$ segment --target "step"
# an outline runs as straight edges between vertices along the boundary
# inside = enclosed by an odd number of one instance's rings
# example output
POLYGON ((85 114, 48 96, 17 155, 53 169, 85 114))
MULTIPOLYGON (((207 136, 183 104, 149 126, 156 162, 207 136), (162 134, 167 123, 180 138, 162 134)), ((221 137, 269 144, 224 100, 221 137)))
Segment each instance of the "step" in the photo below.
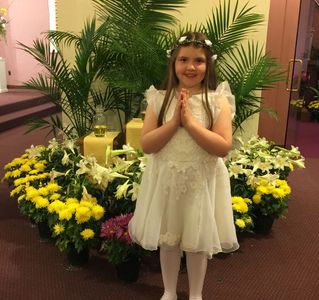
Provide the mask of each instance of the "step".
POLYGON ((4 115, 0 115, 0 132, 13 128, 17 126, 23 125, 27 123, 27 121, 33 118, 43 118, 52 114, 53 114, 57 113, 61 111, 59 107, 58 107, 54 104, 50 102, 46 103, 31 107, 15 111, 4 115))
POLYGON ((18 111, 22 109, 31 108, 31 107, 40 105, 45 103, 50 102, 49 97, 38 93, 32 92, 27 93, 25 92, 19 92, 15 93, 10 91, 10 93, 6 93, 6 95, 0 95, 0 116, 3 115, 8 114, 12 112, 18 111))

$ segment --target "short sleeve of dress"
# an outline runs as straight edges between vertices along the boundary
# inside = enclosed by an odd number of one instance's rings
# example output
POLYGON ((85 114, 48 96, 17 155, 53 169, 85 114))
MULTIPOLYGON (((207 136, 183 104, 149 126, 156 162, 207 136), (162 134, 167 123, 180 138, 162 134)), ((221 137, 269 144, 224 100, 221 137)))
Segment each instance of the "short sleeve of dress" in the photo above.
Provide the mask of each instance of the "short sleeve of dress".
POLYGON ((224 81, 218 85, 215 91, 216 98, 217 104, 215 117, 217 120, 217 117, 221 109, 221 103, 220 101, 226 97, 230 106, 230 107, 232 118, 233 119, 235 115, 236 109, 235 98, 231 91, 230 87, 227 81, 224 81))
POLYGON ((151 106, 154 111, 158 117, 161 108, 162 102, 161 92, 158 90, 152 85, 152 87, 151 85, 147 91, 146 89, 145 96, 145 97, 149 106, 151 106))

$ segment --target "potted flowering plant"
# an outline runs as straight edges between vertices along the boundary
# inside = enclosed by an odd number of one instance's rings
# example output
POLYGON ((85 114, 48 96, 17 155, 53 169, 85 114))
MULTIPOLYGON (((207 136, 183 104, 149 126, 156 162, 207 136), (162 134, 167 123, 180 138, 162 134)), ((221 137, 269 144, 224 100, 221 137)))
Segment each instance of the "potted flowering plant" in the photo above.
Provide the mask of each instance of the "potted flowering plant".
POLYGON ((71 198, 56 200, 49 204, 48 211, 50 212, 49 223, 53 229, 53 236, 56 237, 56 244, 59 249, 67 252, 67 256, 71 265, 80 265, 85 263, 88 261, 90 248, 98 245, 99 241, 98 233, 104 216, 105 211, 103 207, 97 203, 97 199, 88 193, 85 187, 83 185, 83 194, 81 199, 71 198))
POLYGON ((3 7, 1 7, 0 10, 0 38, 5 38, 6 34, 6 26, 7 22, 5 17, 7 14, 7 9, 3 7))
MULTIPOLYGON (((294 166, 304 168, 304 158, 296 147, 292 147, 291 149, 287 149, 277 146, 263 138, 253 137, 245 143, 241 138, 238 138, 239 143, 239 147, 230 152, 226 162, 230 176, 232 197, 238 197, 247 198, 246 203, 250 204, 250 208, 245 210, 252 218, 254 232, 258 231, 258 221, 265 217, 270 220, 270 230, 273 220, 282 216, 288 207, 288 201, 291 190, 287 182, 287 178, 290 172, 294 170, 294 166)), ((237 207, 233 205, 235 219, 237 215, 237 207)), ((245 225, 241 222, 242 229, 245 229, 245 225)), ((264 219, 262 223, 266 223, 264 219)))
POLYGON ((132 241, 128 232, 128 224, 134 213, 129 213, 127 214, 122 214, 104 221, 101 227, 101 231, 100 235, 103 239, 101 249, 105 254, 108 261, 112 264, 116 266, 118 277, 125 281, 136 281, 139 273, 140 257, 144 254, 144 250, 137 244, 132 241))
POLYGON ((108 218, 115 215, 133 211, 138 190, 140 177, 144 166, 143 159, 137 151, 127 146, 119 150, 112 150, 108 148, 106 152, 106 162, 103 166, 98 164, 93 156, 84 157, 80 154, 72 140, 66 140, 62 142, 52 139, 47 147, 41 146, 31 147, 20 157, 16 158, 5 166, 6 172, 4 178, 13 188, 11 192, 11 197, 17 197, 20 211, 38 224, 44 223, 50 227, 56 240, 56 244, 60 250, 69 252, 71 248, 78 253, 91 247, 97 247, 100 241, 99 233, 101 224, 105 217, 104 210, 108 212, 108 218), (129 153, 131 159, 126 158, 129 153))
POLYGON ((313 100, 309 102, 308 107, 309 112, 310 110, 311 116, 311 120, 315 121, 315 120, 319 121, 319 100, 313 100))
POLYGON ((28 217, 32 223, 36 223, 39 230, 40 238, 46 239, 52 236, 47 223, 48 211, 46 210, 50 200, 60 196, 59 192, 61 188, 58 183, 54 181, 50 181, 49 174, 46 170, 47 164, 46 160, 44 160, 41 154, 45 147, 42 146, 32 147, 30 149, 26 149, 24 154, 20 157, 16 158, 5 166, 6 173, 3 179, 7 181, 9 185, 13 187, 10 194, 11 197, 17 197, 20 212, 28 217))
POLYGON ((239 196, 233 196, 232 199, 232 206, 235 226, 237 231, 241 232, 248 231, 246 232, 251 232, 253 227, 253 222, 250 214, 251 214, 252 201, 248 198, 244 198, 239 196))

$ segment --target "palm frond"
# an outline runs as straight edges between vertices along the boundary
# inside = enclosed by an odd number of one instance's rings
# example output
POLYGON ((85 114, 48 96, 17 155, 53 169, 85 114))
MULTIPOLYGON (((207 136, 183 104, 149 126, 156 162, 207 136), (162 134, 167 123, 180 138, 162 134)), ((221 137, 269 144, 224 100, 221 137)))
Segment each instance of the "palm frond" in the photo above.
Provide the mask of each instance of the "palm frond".
POLYGON ((177 23, 177 18, 166 12, 178 11, 179 8, 182 8, 187 1, 185 0, 145 0, 141 1, 131 0, 93 0, 96 10, 103 21, 109 16, 116 25, 116 26, 125 27, 143 26, 149 28, 154 31, 168 31, 171 26, 177 23))
POLYGON ((233 8, 231 5, 231 0, 220 2, 218 6, 213 9, 211 17, 206 22, 203 28, 208 38, 212 41, 215 52, 216 52, 221 60, 229 51, 237 46, 245 39, 249 36, 249 34, 256 31, 256 26, 261 24, 264 20, 263 15, 250 12, 254 9, 254 6, 248 7, 248 2, 239 10, 239 0, 236 0, 233 8))
POLYGON ((227 80, 230 84, 236 99, 236 110, 237 110, 234 124, 236 129, 249 115, 253 114, 261 112, 259 108, 262 100, 260 96, 256 96, 256 92, 274 87, 277 82, 283 79, 284 72, 274 59, 265 54, 262 46, 261 48, 258 43, 248 42, 245 48, 243 44, 228 53, 227 59, 218 65, 218 72, 221 80, 227 80))

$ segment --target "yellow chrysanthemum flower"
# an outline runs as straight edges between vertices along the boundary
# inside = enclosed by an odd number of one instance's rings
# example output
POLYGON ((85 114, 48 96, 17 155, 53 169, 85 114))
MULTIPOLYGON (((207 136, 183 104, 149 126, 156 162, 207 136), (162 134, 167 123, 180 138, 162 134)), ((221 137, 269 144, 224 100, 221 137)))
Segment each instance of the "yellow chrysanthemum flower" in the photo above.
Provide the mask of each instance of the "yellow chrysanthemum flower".
POLYGON ((31 170, 30 166, 27 164, 25 164, 21 166, 19 170, 22 172, 30 172, 31 170))
POLYGON ((60 186, 55 182, 51 182, 47 184, 46 187, 49 192, 52 193, 60 191, 62 187, 60 186))
POLYGON ((11 171, 9 171, 5 173, 4 178, 5 179, 7 179, 11 177, 12 175, 11 171))
POLYGON ((259 184, 262 186, 267 186, 268 185, 268 181, 265 179, 261 179, 259 184))
POLYGON ((39 171, 34 169, 35 170, 32 170, 28 173, 31 175, 35 175, 39 173, 39 171))
POLYGON ((73 216, 72 211, 66 208, 64 210, 63 208, 60 212, 59 210, 59 219, 60 221, 65 220, 70 220, 72 217, 73 216))
POLYGON ((253 197, 252 199, 255 204, 259 204, 261 201, 262 195, 258 193, 256 193, 253 197))
POLYGON ((246 226, 246 225, 243 219, 237 219, 236 218, 235 223, 239 228, 245 228, 246 226))
POLYGON ((25 199, 25 195, 22 195, 18 197, 18 202, 20 202, 25 199))
POLYGON ((49 193, 48 189, 45 187, 41 187, 38 189, 38 193, 43 196, 47 196, 49 193))
POLYGON ((94 218, 94 219, 98 220, 102 218, 104 215, 105 211, 103 207, 99 205, 95 205, 94 207, 93 205, 92 211, 92 215, 94 218))
POLYGON ((246 216, 244 219, 245 224, 248 225, 252 224, 252 218, 250 216, 246 216))
POLYGON ((39 208, 37 209, 47 207, 49 204, 49 202, 47 198, 40 196, 33 198, 33 202, 35 203, 36 208, 39 208))
POLYGON ((58 235, 65 231, 65 230, 64 226, 60 224, 56 224, 54 227, 54 232, 57 236, 58 235))
POLYGON ((234 203, 232 206, 233 210, 234 210, 240 213, 246 213, 248 211, 248 207, 246 203, 242 201, 241 203, 234 203))
POLYGON ((70 204, 66 204, 67 209, 71 211, 73 215, 76 211, 76 210, 79 206, 79 204, 77 203, 68 203, 70 204))
POLYGON ((15 171, 14 169, 11 173, 11 176, 14 178, 16 178, 21 176, 21 171, 17 169, 15 171))
POLYGON ((72 203, 79 203, 79 200, 75 198, 67 198, 65 202, 66 202, 66 205, 68 205, 72 203))
POLYGON ((268 192, 268 188, 265 186, 258 186, 256 189, 259 194, 267 194, 268 192))
POLYGON ((95 234, 93 230, 91 229, 85 229, 81 232, 81 235, 85 241, 86 240, 93 238, 95 234))
POLYGON ((25 189, 26 195, 26 199, 29 200, 30 200, 40 195, 39 194, 39 193, 37 189, 36 190, 33 186, 29 186, 25 189))
POLYGON ((50 196, 50 200, 53 201, 57 200, 61 198, 61 195, 58 193, 54 193, 50 196))
POLYGON ((91 202, 87 200, 81 200, 80 203, 80 205, 85 207, 92 208, 94 204, 91 202))
POLYGON ((50 213, 54 213, 54 212, 58 214, 61 210, 65 209, 65 203, 59 200, 56 200, 54 201, 49 205, 48 210, 50 213))
POLYGON ((76 218, 78 224, 80 224, 88 221, 91 217, 91 210, 87 207, 83 206, 79 206, 76 210, 75 218, 76 218))
POLYGON ((284 193, 283 189, 279 188, 275 188, 272 192, 273 197, 277 199, 283 198, 285 195, 285 191, 284 193))
POLYGON ((244 198, 245 203, 249 204, 253 204, 252 203, 251 199, 247 198, 244 198))
POLYGON ((44 171, 46 166, 45 165, 43 162, 37 162, 39 163, 35 163, 34 166, 35 169, 41 172, 44 171))

